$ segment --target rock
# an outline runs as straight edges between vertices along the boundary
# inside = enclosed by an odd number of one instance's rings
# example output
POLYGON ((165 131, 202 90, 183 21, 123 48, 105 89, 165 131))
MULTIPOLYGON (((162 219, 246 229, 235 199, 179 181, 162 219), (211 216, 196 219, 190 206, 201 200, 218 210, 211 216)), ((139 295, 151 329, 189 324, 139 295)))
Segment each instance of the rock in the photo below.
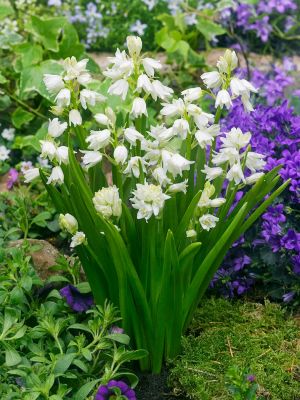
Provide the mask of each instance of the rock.
POLYGON ((0 176, 0 193, 2 192, 6 192, 8 191, 7 187, 8 173, 5 174, 0 176))
MULTIPOLYGON (((26 240, 30 245, 36 247, 29 252, 32 258, 33 264, 37 272, 41 279, 46 279, 50 276, 54 274, 49 268, 56 264, 56 260, 60 254, 58 250, 51 244, 47 240, 31 239, 26 239, 26 240)), ((9 243, 9 247, 21 247, 25 239, 22 239, 18 240, 12 241, 9 243)))

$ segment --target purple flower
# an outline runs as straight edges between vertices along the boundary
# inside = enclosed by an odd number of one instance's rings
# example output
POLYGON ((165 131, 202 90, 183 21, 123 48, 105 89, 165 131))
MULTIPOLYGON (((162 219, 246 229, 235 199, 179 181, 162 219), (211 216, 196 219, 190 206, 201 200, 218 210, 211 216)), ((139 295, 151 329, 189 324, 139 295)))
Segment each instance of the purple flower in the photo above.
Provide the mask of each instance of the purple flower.
POLYGON ((124 329, 123 329, 120 327, 116 326, 112 326, 110 330, 110 333, 113 334, 122 334, 124 333, 124 329))
POLYGON ((291 292, 293 291, 289 292, 283 295, 283 297, 282 297, 284 302, 286 303, 290 302, 293 298, 295 294, 295 292, 291 292))
POLYGON ((94 303, 93 297, 90 294, 82 293, 75 287, 73 285, 69 284, 60 290, 60 292, 61 296, 65 298, 67 303, 74 311, 79 312, 83 312, 89 309, 94 303))
POLYGON ((255 30, 256 32, 257 37, 259 38, 265 43, 268 41, 270 33, 272 32, 272 25, 269 24, 269 16, 265 15, 267 16, 264 16, 260 19, 256 19, 255 23, 251 24, 249 27, 249 29, 255 30))
POLYGON ((134 390, 130 388, 127 384, 122 381, 111 380, 107 385, 101 385, 98 390, 96 394, 95 400, 111 400, 119 398, 118 395, 123 396, 122 399, 135 400, 136 400, 136 396, 134 390))
POLYGON ((18 178, 19 174, 17 170, 13 168, 12 168, 9 170, 8 177, 6 184, 8 190, 11 190, 16 182, 18 181, 18 178))
POLYGON ((297 232, 292 229, 289 229, 286 235, 285 234, 281 240, 281 246, 288 250, 294 250, 298 252, 300 252, 300 233, 297 232))
POLYGON ((293 269, 294 274, 299 275, 300 275, 300 254, 298 254, 292 257, 293 269))
POLYGON ((247 376, 247 381, 252 382, 250 383, 255 382, 256 378, 255 375, 251 374, 247 376))

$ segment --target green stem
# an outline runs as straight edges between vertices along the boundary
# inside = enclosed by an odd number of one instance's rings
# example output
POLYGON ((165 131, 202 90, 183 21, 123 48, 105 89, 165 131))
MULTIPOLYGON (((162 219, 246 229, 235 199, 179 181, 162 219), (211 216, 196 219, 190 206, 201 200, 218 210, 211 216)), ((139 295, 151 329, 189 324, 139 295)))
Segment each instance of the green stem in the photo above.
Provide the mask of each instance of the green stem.
POLYGON ((4 92, 13 100, 18 104, 28 111, 35 115, 36 116, 42 119, 47 120, 49 119, 44 115, 40 113, 21 100, 16 97, 16 96, 12 94, 7 91, 4 92))

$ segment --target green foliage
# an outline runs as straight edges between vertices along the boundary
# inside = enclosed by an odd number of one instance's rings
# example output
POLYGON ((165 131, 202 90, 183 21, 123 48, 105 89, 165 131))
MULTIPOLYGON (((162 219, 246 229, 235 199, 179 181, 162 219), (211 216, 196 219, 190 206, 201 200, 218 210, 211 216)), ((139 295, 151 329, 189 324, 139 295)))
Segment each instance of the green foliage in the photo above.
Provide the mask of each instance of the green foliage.
POLYGON ((23 400, 42 399, 62 400, 71 399, 81 400, 90 399, 98 386, 114 378, 126 377, 134 386, 137 382, 136 376, 123 368, 123 364, 146 356, 144 351, 127 350, 130 338, 123 333, 111 334, 111 327, 119 321, 115 308, 107 303, 102 307, 94 307, 85 314, 72 314, 56 289, 38 289, 43 285, 34 270, 26 253, 27 249, 23 247, 1 251, 0 274, 0 361, 1 365, 0 378, 0 396, 2 400, 17 399, 23 400))
POLYGON ((56 212, 53 206, 50 202, 46 192, 41 187, 37 187, 37 192, 31 187, 22 186, 10 192, 4 192, 0 194, 0 243, 1 245, 8 240, 14 240, 22 238, 35 238, 42 237, 44 238, 58 231, 59 227, 58 226, 56 212))
POLYGON ((295 400, 299 394, 300 383, 299 376, 300 353, 299 348, 299 323, 277 305, 268 302, 264 305, 252 303, 232 302, 221 299, 205 300, 193 319, 189 336, 182 339, 183 353, 176 361, 171 373, 170 381, 177 389, 187 394, 187 398, 208 400, 219 399, 225 400, 236 399, 250 399, 295 400), (255 382, 251 385, 247 380, 248 374, 254 374, 255 382), (251 390, 255 392, 257 388, 256 397, 252 397, 251 390), (248 390, 250 397, 245 397, 248 390))
MULTIPOLYGON (((34 5, 34 4, 27 9, 20 7, 12 8, 8 3, 0 4, 0 24, 14 24, 12 29, 8 27, 0 33, 0 55, 1 59, 0 72, 0 88, 2 95, 0 104, 1 114, 0 121, 2 128, 14 126, 17 130, 16 148, 30 147, 32 152, 36 151, 37 141, 30 135, 30 139, 26 139, 26 135, 38 131, 48 119, 48 113, 50 97, 43 82, 44 73, 60 74, 62 70, 59 60, 71 56, 82 58, 86 56, 84 47, 80 42, 76 29, 68 21, 65 17, 45 16, 45 9, 34 5)), ((97 73, 99 69, 91 60, 90 65, 92 70, 97 73)))

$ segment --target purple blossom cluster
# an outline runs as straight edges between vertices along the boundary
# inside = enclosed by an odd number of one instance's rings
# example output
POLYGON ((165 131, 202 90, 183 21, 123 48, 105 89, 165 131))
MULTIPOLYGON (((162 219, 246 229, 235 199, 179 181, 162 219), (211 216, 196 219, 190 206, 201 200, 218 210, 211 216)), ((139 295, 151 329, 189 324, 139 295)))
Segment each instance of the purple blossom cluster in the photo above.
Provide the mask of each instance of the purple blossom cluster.
POLYGON ((222 22, 225 24, 234 21, 235 25, 244 33, 253 31, 260 40, 265 44, 268 40, 273 30, 272 23, 272 18, 275 16, 278 20, 278 16, 282 16, 284 19, 285 32, 293 27, 296 22, 290 14, 296 10, 297 10, 297 5, 295 1, 291 0, 261 0, 254 4, 248 4, 238 1, 234 1, 234 6, 223 10, 221 14, 222 22))
MULTIPOLYGON (((211 286, 216 288, 224 294, 231 297, 244 294, 259 280, 265 285, 272 287, 271 292, 276 293, 277 298, 281 297, 283 301, 288 302, 296 299, 300 291, 300 243, 299 220, 300 196, 300 116, 296 115, 293 108, 289 105, 288 100, 283 100, 285 89, 294 82, 283 69, 275 67, 271 75, 258 71, 253 71, 252 83, 258 87, 264 88, 263 96, 265 104, 258 104, 252 113, 246 113, 241 103, 236 102, 232 110, 223 122, 224 132, 235 126, 242 126, 244 131, 252 132, 251 147, 256 152, 266 154, 266 172, 278 165, 282 165, 280 175, 284 181, 290 179, 290 187, 283 193, 278 203, 269 208, 246 237, 242 237, 230 251, 223 264, 212 281, 211 286), (263 272, 261 265, 267 266, 263 272)), ((236 201, 242 197, 243 193, 238 191, 236 201)))
POLYGON ((103 25, 103 15, 99 10, 99 6, 93 2, 88 2, 85 7, 78 4, 74 6, 73 10, 68 10, 67 15, 71 23, 77 24, 84 25, 85 29, 85 44, 87 48, 89 48, 98 41, 99 38, 106 38, 109 33, 109 29, 103 25))
POLYGON ((110 400, 117 399, 132 400, 136 400, 136 396, 134 390, 129 387, 125 382, 121 381, 112 380, 106 385, 101 385, 98 390, 96 394, 95 400, 110 400))

